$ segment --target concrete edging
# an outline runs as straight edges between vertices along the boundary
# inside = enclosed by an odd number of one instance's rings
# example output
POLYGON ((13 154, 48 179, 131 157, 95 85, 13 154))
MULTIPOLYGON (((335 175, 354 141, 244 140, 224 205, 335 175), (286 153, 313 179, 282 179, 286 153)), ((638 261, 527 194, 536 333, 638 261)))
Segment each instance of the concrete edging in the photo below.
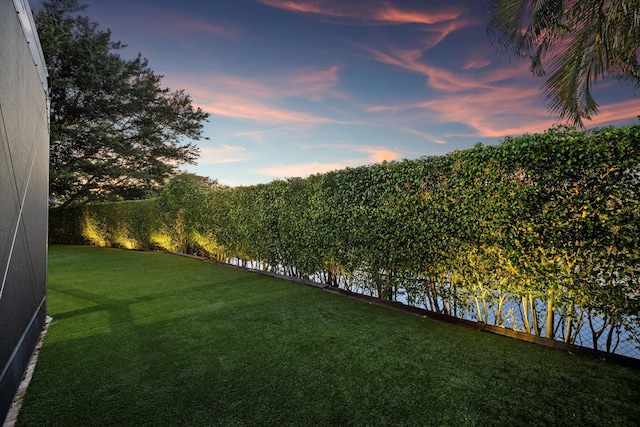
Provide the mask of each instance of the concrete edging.
POLYGON ((37 343, 32 354, 20 385, 15 395, 11 406, 3 423, 3 427, 14 427, 20 411, 24 397, 33 375, 37 362, 40 351, 42 347, 45 336, 53 319, 47 314, 44 325, 37 343))

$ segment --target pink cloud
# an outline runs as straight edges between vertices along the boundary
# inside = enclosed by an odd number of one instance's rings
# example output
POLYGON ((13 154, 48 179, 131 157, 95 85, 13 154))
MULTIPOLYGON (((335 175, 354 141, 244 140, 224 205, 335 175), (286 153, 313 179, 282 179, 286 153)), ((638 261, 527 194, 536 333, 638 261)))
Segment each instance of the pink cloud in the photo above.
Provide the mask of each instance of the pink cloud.
POLYGON ((492 62, 490 60, 486 59, 471 59, 462 67, 464 70, 468 70, 479 69, 489 66, 492 62))
POLYGON ((320 116, 313 113, 286 108, 286 99, 294 97, 303 97, 313 101, 318 101, 325 97, 345 97, 332 89, 338 82, 338 66, 333 66, 327 69, 304 68, 271 75, 262 76, 251 79, 217 73, 201 76, 173 76, 169 83, 177 83, 191 95, 195 104, 212 115, 250 120, 271 125, 315 125, 329 123, 346 123, 339 120, 320 116))
MULTIPOLYGON (((369 113, 382 115, 381 120, 385 120, 397 127, 399 121, 408 122, 405 126, 397 129, 438 143, 438 139, 411 128, 414 122, 424 122, 428 117, 428 122, 441 123, 459 123, 474 130, 468 134, 452 134, 447 136, 457 136, 498 138, 521 135, 525 133, 541 133, 560 121, 548 111, 541 98, 538 82, 526 75, 526 80, 515 80, 506 86, 487 89, 443 94, 426 101, 402 104, 370 106, 364 110, 369 113), (385 117, 385 113, 391 113, 392 117, 385 117), (416 114, 409 114, 414 109, 416 114)), ((633 122, 640 112, 637 101, 633 99, 601 106, 600 113, 584 124, 590 127, 604 126, 617 122, 633 122)), ((439 139, 440 143, 446 143, 445 138, 439 139)), ((487 75, 486 80, 493 79, 487 75)), ((501 70, 496 71, 501 74, 501 70)))
POLYGON ((201 97, 212 98, 216 93, 227 94, 235 94, 239 96, 247 96, 252 98, 265 99, 277 99, 281 98, 281 94, 276 88, 271 85, 260 83, 255 79, 246 79, 235 76, 218 73, 209 73, 211 74, 193 75, 185 76, 179 80, 191 82, 189 85, 194 89, 189 91, 195 97, 201 97))
POLYGON ((355 7, 347 2, 337 2, 300 0, 296 1, 290 0, 258 0, 259 2, 272 7, 295 12, 322 15, 322 16, 348 18, 365 21, 388 24, 418 24, 431 25, 437 23, 455 19, 460 16, 460 12, 451 10, 431 13, 409 10, 403 10, 386 3, 377 3, 369 2, 366 7, 355 7))
POLYGON ((219 73, 213 73, 203 76, 186 76, 180 80, 193 82, 197 79, 196 91, 202 91, 197 88, 206 87, 205 92, 230 93, 266 100, 273 100, 291 97, 304 97, 316 101, 326 97, 344 97, 333 89, 338 83, 338 66, 333 66, 326 69, 321 69, 310 67, 301 68, 249 78, 245 78, 219 73))
POLYGON ((592 127, 606 126, 614 122, 623 120, 638 123, 637 118, 640 114, 640 107, 637 99, 631 99, 601 106, 600 105, 599 114, 593 117, 591 121, 585 120, 585 126, 592 127))
POLYGON ((428 49, 434 47, 440 43, 451 33, 455 31, 466 27, 473 23, 472 21, 457 19, 457 20, 448 22, 442 25, 434 26, 429 29, 432 34, 426 41, 424 45, 424 49, 428 49))
POLYGON ((442 42, 451 32, 476 24, 476 20, 462 18, 433 26, 427 30, 430 34, 419 47, 408 48, 357 46, 362 50, 368 53, 372 60, 394 66, 407 71, 425 76, 429 87, 443 92, 457 92, 472 89, 492 89, 496 83, 509 79, 522 76, 523 70, 513 66, 488 69, 492 63, 491 59, 482 55, 493 55, 493 50, 487 49, 480 49, 484 52, 476 52, 473 58, 468 60, 459 69, 434 66, 427 61, 429 49, 442 42))
POLYGON ((250 160, 252 157, 246 152, 246 148, 238 146, 233 146, 222 144, 219 148, 207 147, 200 147, 200 157, 198 161, 199 164, 216 164, 227 163, 242 162, 250 160))
POLYGON ((239 38, 241 33, 238 29, 227 26, 217 25, 211 23, 207 21, 190 18, 185 18, 177 21, 177 26, 185 31, 201 33, 210 34, 220 37, 231 39, 235 39, 239 38))
POLYGON ((436 137, 430 134, 420 131, 414 129, 406 128, 402 128, 401 131, 411 134, 432 142, 438 144, 442 145, 447 144, 447 141, 446 141, 439 137, 436 137))
POLYGON ((334 86, 338 83, 338 66, 333 66, 325 70, 320 70, 309 68, 295 70, 287 75, 285 75, 285 80, 288 90, 285 89, 285 94, 298 95, 302 94, 308 96, 314 100, 318 100, 327 95, 335 94, 332 90, 334 86))
POLYGON ((385 5, 387 6, 374 12, 372 18, 378 21, 401 24, 406 23, 434 24, 440 22, 452 20, 458 18, 460 14, 451 12, 444 12, 432 14, 421 12, 402 10, 396 8, 390 5, 385 5))
POLYGON ((370 106, 364 107, 364 111, 372 113, 385 112, 396 112, 407 109, 412 108, 416 108, 413 106, 417 106, 420 104, 407 104, 403 105, 382 105, 370 106))
POLYGON ((261 174, 279 178, 290 177, 306 177, 313 174, 319 173, 323 173, 348 167, 353 167, 364 164, 395 160, 401 158, 401 154, 393 150, 382 147, 362 146, 355 146, 343 144, 329 144, 321 146, 316 145, 305 147, 309 149, 328 148, 359 152, 368 154, 368 158, 347 159, 342 162, 336 163, 326 163, 316 162, 260 168, 256 171, 261 174))
POLYGON ((529 88, 514 85, 504 88, 497 88, 472 94, 456 94, 425 102, 419 107, 428 109, 435 114, 439 121, 462 123, 473 128, 477 131, 476 135, 482 137, 503 137, 507 135, 518 135, 524 133, 540 132, 552 126, 555 121, 547 112, 545 107, 539 101, 539 89, 535 87, 529 88))
POLYGON ((344 11, 340 11, 339 9, 325 6, 316 2, 285 0, 257 0, 261 3, 272 7, 286 10, 294 12, 317 14, 329 16, 337 16, 342 17, 347 16, 344 11))
MULTIPOLYGON (((475 128, 479 136, 488 137, 502 137, 508 135, 542 132, 561 120, 548 110, 542 98, 540 86, 543 80, 534 78, 528 70, 510 66, 490 68, 474 73, 474 79, 467 79, 464 73, 454 73, 427 66, 429 72, 434 73, 429 76, 429 86, 447 93, 436 95, 429 101, 404 107, 426 108, 435 113, 441 121, 459 122, 475 128), (436 82, 451 84, 453 88, 443 88, 436 82)), ((611 104, 602 105, 599 114, 595 115, 591 121, 585 121, 586 126, 600 126, 621 121, 633 121, 640 112, 637 100, 627 100, 611 104)), ((370 112, 396 112, 406 108, 394 106, 371 107, 370 112)))
POLYGON ((267 167, 257 169, 256 172, 265 175, 278 178, 297 177, 306 177, 313 174, 322 173, 345 168, 351 165, 348 163, 325 163, 314 162, 308 163, 281 166, 267 167))
POLYGON ((213 115, 241 119, 245 119, 262 123, 277 124, 294 124, 313 125, 331 123, 341 123, 340 121, 318 116, 312 114, 280 108, 262 103, 254 101, 248 98, 228 95, 215 95, 213 99, 198 102, 194 102, 194 105, 213 115))
MULTIPOLYGON (((442 123, 459 123, 474 130, 473 134, 456 136, 498 137, 543 131, 553 125, 555 121, 548 113, 540 99, 540 92, 534 81, 530 86, 524 86, 516 80, 507 85, 496 87, 488 86, 485 82, 497 79, 490 73, 478 82, 475 87, 461 88, 455 92, 451 91, 437 95, 427 101, 390 105, 369 106, 365 111, 376 114, 393 113, 393 122, 397 123, 400 112, 404 120, 424 122, 426 117, 429 122, 442 123), (412 116, 405 113, 415 109, 418 113, 412 116)), ((445 143, 444 138, 434 138, 428 134, 405 127, 405 132, 419 136, 437 143, 445 143)), ((500 77, 503 72, 497 69, 497 73, 500 77)))
POLYGON ((309 68, 296 71, 295 75, 291 80, 296 83, 315 86, 313 85, 321 84, 323 87, 327 84, 335 84, 339 78, 337 76, 338 66, 333 66, 325 70, 317 70, 309 68))
POLYGON ((351 152, 364 153, 369 156, 366 158, 354 158, 345 161, 345 166, 352 166, 369 163, 379 163, 385 161, 398 160, 404 155, 396 150, 378 146, 372 146, 345 144, 335 143, 337 144, 323 144, 299 145, 301 149, 310 150, 338 150, 346 152, 351 152))
POLYGON ((462 74, 457 74, 447 70, 418 61, 424 52, 420 50, 397 50, 389 54, 373 49, 367 49, 371 53, 374 60, 396 66, 415 73, 421 74, 427 77, 428 85, 435 89, 447 92, 456 92, 469 89, 486 88, 490 87, 484 82, 474 77, 468 77, 462 74))
POLYGON ((249 138, 254 140, 260 143, 264 142, 266 136, 290 132, 294 129, 292 127, 284 126, 283 127, 279 127, 260 130, 250 131, 243 131, 235 132, 230 135, 233 138, 249 138))
MULTIPOLYGON (((541 98, 537 80, 531 79, 525 83, 516 81, 507 86, 470 94, 453 94, 434 100, 421 103, 419 108, 427 109, 440 121, 458 122, 473 127, 477 132, 477 136, 486 137, 503 137, 508 135, 515 136, 527 133, 540 133, 558 123, 559 119, 549 112, 541 98)), ((639 110, 637 100, 628 100, 601 106, 600 114, 594 116, 593 121, 586 121, 585 125, 591 127, 607 125, 621 121, 632 121, 637 117, 639 110)))

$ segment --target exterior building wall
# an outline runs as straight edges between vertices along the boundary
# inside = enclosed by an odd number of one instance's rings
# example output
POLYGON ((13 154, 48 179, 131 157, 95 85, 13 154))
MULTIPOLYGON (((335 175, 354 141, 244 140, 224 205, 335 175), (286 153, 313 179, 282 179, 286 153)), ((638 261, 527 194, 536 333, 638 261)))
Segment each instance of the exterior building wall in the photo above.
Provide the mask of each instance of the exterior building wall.
POLYGON ((46 68, 29 5, 27 0, 0 0, 0 421, 4 420, 36 344, 46 316, 48 183, 49 131, 48 92, 46 68))

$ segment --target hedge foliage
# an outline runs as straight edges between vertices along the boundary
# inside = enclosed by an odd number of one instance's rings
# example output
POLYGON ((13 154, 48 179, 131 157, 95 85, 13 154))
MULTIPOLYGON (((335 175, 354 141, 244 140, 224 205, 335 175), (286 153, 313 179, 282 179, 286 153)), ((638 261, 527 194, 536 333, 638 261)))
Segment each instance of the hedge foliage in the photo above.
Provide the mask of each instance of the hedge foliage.
POLYGON ((51 214, 52 241, 77 243, 79 234, 92 244, 142 248, 160 248, 203 254, 221 260, 232 260, 303 277, 391 299, 400 298, 442 313, 512 327, 535 334, 582 344, 588 335, 592 346, 614 351, 619 337, 640 338, 638 314, 640 310, 640 124, 619 129, 610 127, 587 132, 558 126, 544 133, 505 139, 499 146, 477 146, 443 156, 383 163, 247 187, 208 190, 189 179, 167 190, 159 200, 89 206, 51 214))

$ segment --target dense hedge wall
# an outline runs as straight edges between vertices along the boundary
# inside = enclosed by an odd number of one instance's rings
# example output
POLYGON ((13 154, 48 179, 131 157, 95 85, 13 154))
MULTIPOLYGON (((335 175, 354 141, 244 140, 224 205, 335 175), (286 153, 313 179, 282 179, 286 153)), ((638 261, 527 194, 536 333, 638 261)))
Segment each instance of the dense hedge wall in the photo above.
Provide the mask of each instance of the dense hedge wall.
POLYGON ((50 243, 89 244, 100 246, 118 247, 128 249, 157 249, 172 250, 177 245, 165 244, 172 241, 168 236, 162 240, 162 232, 170 227, 165 226, 157 206, 157 199, 98 204, 63 209, 51 210, 49 218, 50 222, 50 228, 49 239, 50 243))
POLYGON ((294 275, 309 276, 330 284, 391 299, 400 298, 442 313, 510 327, 569 342, 614 350, 620 337, 638 340, 640 301, 640 124, 619 129, 609 128, 586 132, 558 126, 542 134, 505 139, 499 146, 478 146, 443 156, 383 163, 248 187, 208 190, 183 184, 158 200, 91 206, 51 214, 52 241, 78 242, 78 235, 94 244, 144 248, 161 248, 201 253, 222 260, 234 260, 294 275))

